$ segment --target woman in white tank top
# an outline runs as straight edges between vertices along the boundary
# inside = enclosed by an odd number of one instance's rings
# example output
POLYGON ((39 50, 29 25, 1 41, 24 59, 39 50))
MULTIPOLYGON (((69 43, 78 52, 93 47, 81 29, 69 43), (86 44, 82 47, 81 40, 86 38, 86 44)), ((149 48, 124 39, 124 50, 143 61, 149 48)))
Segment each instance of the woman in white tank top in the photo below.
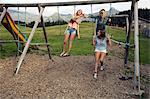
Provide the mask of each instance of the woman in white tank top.
POLYGON ((110 46, 111 46, 111 42, 110 38, 108 34, 106 34, 106 30, 105 26, 106 27, 103 20, 105 19, 106 13, 104 16, 105 11, 103 8, 99 13, 99 18, 101 18, 97 24, 96 25, 96 33, 94 33, 93 40, 93 44, 95 48, 95 63, 94 74, 94 78, 97 79, 98 69, 99 65, 101 66, 100 69, 102 70, 104 69, 103 62, 104 59, 106 55, 107 51, 107 47, 110 46))

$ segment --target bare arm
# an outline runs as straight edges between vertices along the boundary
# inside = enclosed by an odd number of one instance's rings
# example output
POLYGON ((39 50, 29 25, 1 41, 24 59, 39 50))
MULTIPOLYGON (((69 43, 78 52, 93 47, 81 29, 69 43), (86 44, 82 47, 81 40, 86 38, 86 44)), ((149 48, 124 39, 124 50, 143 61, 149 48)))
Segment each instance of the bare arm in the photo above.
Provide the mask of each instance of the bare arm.
POLYGON ((93 36, 92 45, 95 46, 96 44, 96 37, 93 36))
POLYGON ((76 19, 77 24, 78 22, 77 29, 78 39, 80 39, 80 33, 79 28, 79 24, 81 20, 81 17, 84 17, 85 19, 85 15, 83 13, 82 15, 76 16, 73 18, 76 19))
POLYGON ((79 25, 78 23, 77 28, 78 39, 80 39, 80 34, 79 29, 79 25))
POLYGON ((107 43, 110 48, 112 45, 111 40, 109 34, 107 34, 107 41, 108 39, 107 43))

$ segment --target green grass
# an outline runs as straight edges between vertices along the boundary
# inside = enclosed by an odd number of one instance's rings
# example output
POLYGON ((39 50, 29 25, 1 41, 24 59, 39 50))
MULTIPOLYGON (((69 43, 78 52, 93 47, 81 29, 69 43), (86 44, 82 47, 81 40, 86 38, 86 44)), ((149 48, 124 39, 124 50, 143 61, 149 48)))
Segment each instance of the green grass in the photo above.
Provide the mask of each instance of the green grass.
POLYGON ((150 64, 150 38, 145 38, 147 37, 140 36, 140 59, 142 63, 146 63, 150 64))
MULTIPOLYGON (((142 37, 142 33, 139 37, 140 51, 139 49, 140 53, 140 59, 141 63, 146 64, 144 63, 150 64, 150 51, 149 53, 150 49, 150 39, 143 36, 142 37)), ((107 33, 108 31, 112 36, 112 38, 118 41, 125 42, 126 39, 125 30, 121 29, 117 29, 108 27, 107 29, 107 33)), ((135 49, 131 48, 129 54, 129 60, 134 61, 134 50, 135 49)), ((131 45, 134 44, 134 36, 133 31, 130 36, 130 43, 131 45)))
MULTIPOLYGON (((93 55, 93 46, 91 45, 92 41, 93 27, 91 23, 81 23, 80 28, 81 39, 78 39, 76 38, 73 43, 73 47, 71 53, 73 55, 93 55)), ((52 50, 52 54, 55 55, 59 55, 62 50, 63 40, 64 36, 64 32, 66 28, 66 25, 63 25, 59 26, 58 25, 54 26, 46 27, 46 29, 48 36, 48 40, 50 44, 52 50), (61 30, 60 28, 61 26, 61 30)), ((149 57, 148 59, 149 54, 147 54, 149 50, 150 39, 140 36, 140 58, 142 63, 146 63, 150 64, 149 57)), ((9 44, 3 44, 3 49, 4 50, 0 51, 0 58, 4 58, 10 56, 15 55, 17 50, 16 45, 13 43, 9 44)), ((125 31, 121 29, 115 29, 108 27, 107 30, 113 37, 113 39, 118 40, 124 42, 125 42, 125 31)), ((45 42, 42 28, 37 28, 33 39, 32 42, 45 42)), ((0 39, 6 39, 10 40, 13 39, 11 35, 5 28, 1 26, 2 27, 0 31, 0 39)), ((132 49, 130 50, 129 59, 132 60, 133 60, 134 55, 133 54, 134 50, 132 49)), ((132 32, 131 37, 130 41, 132 45, 133 43, 133 33, 132 32)), ((31 28, 27 28, 27 32, 28 34, 31 30, 31 28)), ((21 30, 24 31, 24 27, 20 26, 21 30)))
MULTIPOLYGON (((107 30, 107 31, 111 36, 112 34, 112 38, 118 41, 125 42, 126 40, 126 33, 125 29, 119 28, 108 27, 107 30)), ((130 35, 130 43, 133 44, 134 39, 133 35, 134 37, 133 33, 133 31, 130 35)))

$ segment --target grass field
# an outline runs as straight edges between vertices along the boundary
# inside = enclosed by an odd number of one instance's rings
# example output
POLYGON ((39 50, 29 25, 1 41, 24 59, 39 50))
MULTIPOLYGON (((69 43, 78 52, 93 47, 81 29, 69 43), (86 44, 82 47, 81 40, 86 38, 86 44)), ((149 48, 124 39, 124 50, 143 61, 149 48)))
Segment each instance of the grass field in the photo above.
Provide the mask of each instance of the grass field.
MULTIPOLYGON (((73 43, 75 43, 72 45, 74 45, 72 49, 72 55, 93 55, 93 48, 91 44, 92 44, 92 41, 93 27, 91 23, 81 23, 80 28, 81 39, 75 39, 73 43)), ((62 49, 64 32, 66 27, 66 25, 57 26, 59 25, 56 26, 46 27, 46 30, 48 34, 48 40, 51 46, 53 56, 54 55, 59 55, 62 49)), ((150 64, 149 54, 150 44, 150 39, 140 36, 140 58, 142 63, 146 63, 150 64)), ((17 50, 15 42, 10 44, 4 44, 3 46, 3 50, 0 51, 0 56, 1 58, 5 58, 9 56, 15 55, 17 50)), ((107 30, 113 37, 111 38, 121 41, 125 42, 125 31, 121 29, 116 29, 108 27, 107 30)), ((33 39, 32 42, 44 42, 44 38, 42 28, 37 28, 33 39)), ((0 31, 0 39, 5 39, 9 40, 13 39, 11 35, 7 31, 4 27, 0 26, 2 27, 0 31)), ((134 50, 132 49, 130 50, 129 59, 132 60, 133 60, 133 54, 134 50)), ((131 34, 131 38, 130 41, 133 45, 133 34, 131 34)), ((27 32, 28 34, 31 30, 31 28, 27 28, 27 32)), ((24 27, 20 27, 21 30, 24 31, 24 27)))
MULTIPOLYGON (((150 48, 150 39, 145 37, 141 34, 140 33, 139 39, 140 37, 139 45, 140 43, 139 47, 140 45, 140 59, 141 63, 146 63, 150 64, 150 52, 149 54, 150 48)), ((125 33, 126 32, 121 29, 117 29, 108 27, 108 30, 111 35, 113 35, 113 37, 112 38, 119 41, 125 42, 125 37, 126 39, 125 33)), ((133 61, 134 57, 134 49, 130 49, 129 55, 129 59, 133 61)), ((130 38, 130 43, 131 45, 134 44, 134 35, 135 34, 131 33, 130 38)))

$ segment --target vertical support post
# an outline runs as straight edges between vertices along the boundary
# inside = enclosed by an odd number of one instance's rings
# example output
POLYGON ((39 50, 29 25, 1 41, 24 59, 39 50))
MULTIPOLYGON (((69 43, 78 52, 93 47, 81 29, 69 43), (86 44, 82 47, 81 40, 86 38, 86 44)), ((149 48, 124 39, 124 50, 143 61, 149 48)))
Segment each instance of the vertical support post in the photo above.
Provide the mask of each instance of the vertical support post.
POLYGON ((129 21, 128 17, 124 17, 126 18, 126 35, 128 33, 129 29, 129 21))
POLYGON ((109 16, 113 15, 112 14, 112 7, 111 6, 112 4, 110 2, 110 5, 109 16))
POLYGON ((95 28, 93 21, 95 21, 93 19, 93 15, 92 17, 93 13, 93 5, 92 4, 90 5, 91 9, 91 14, 92 22, 91 26, 93 29, 92 30, 94 36, 95 28))
MULTIPOLYGON (((18 42, 17 43, 17 52, 16 56, 19 56, 20 52, 21 54, 20 46, 21 48, 20 43, 19 34, 17 37, 18 42)), ((20 29, 20 19, 19 10, 19 6, 18 8, 18 32, 20 29)))
POLYGON ((25 27, 24 32, 28 31, 27 30, 26 23, 27 20, 26 19, 27 8, 25 6, 25 19, 24 17, 25 27))
POLYGON ((60 32, 59 30, 60 33, 59 33, 61 36, 61 28, 60 19, 59 6, 57 6, 57 7, 58 19, 57 17, 58 21, 59 28, 60 32))
MULTIPOLYGON (((131 11, 129 15, 129 17, 126 16, 125 19, 126 19, 126 44, 125 44, 125 53, 124 53, 124 66, 123 66, 123 69, 124 71, 123 71, 123 75, 122 78, 119 79, 124 79, 125 80, 129 79, 128 75, 126 74, 126 72, 128 68, 127 68, 128 66, 127 66, 127 62, 128 62, 128 54, 129 54, 129 39, 130 39, 130 32, 131 32, 131 29, 132 27, 131 27, 132 26, 132 15, 133 15, 132 10, 131 11)), ((131 8, 132 9, 132 8, 131 8)))
MULTIPOLYGON (((129 52, 129 48, 130 42, 129 43, 131 31, 132 27, 133 13, 133 9, 134 11, 133 7, 133 3, 132 1, 131 10, 129 14, 128 21, 129 21, 128 24, 128 30, 126 34, 126 39, 125 52, 124 65, 126 68, 127 66, 128 56, 129 52)), ((126 20, 127 22, 127 19, 126 20)))
POLYGON ((128 19, 128 17, 124 17, 126 18, 126 39, 125 52, 124 65, 124 67, 127 67, 128 57, 129 52, 129 48, 130 42, 129 43, 130 37, 130 36, 132 25, 132 21, 133 13, 131 8, 131 11, 128 19))
MULTIPOLYGON (((49 47, 47 35, 45 27, 45 23, 44 22, 42 14, 41 17, 41 21, 44 35, 47 48, 49 57, 49 59, 52 59, 51 54, 50 48, 49 47)), ((38 6, 39 13, 41 11, 40 7, 38 6)))
POLYGON ((20 57, 18 62, 17 65, 16 69, 15 74, 18 74, 19 69, 22 63, 22 61, 23 61, 29 47, 31 41, 34 35, 34 34, 39 22, 40 22, 40 19, 44 10, 43 6, 42 8, 41 6, 41 10, 39 14, 38 18, 35 23, 30 34, 27 42, 23 50, 23 53, 21 55, 21 57, 20 57))
POLYGON ((137 80, 138 85, 138 89, 140 93, 140 73, 139 58, 139 34, 138 19, 138 3, 136 0, 134 3, 134 37, 135 49, 134 54, 136 55, 134 57, 135 61, 134 59, 135 65, 135 75, 136 77, 134 78, 138 78, 134 80, 137 80))
POLYGON ((73 18, 76 14, 76 11, 75 13, 76 9, 76 5, 74 5, 74 14, 73 18))

